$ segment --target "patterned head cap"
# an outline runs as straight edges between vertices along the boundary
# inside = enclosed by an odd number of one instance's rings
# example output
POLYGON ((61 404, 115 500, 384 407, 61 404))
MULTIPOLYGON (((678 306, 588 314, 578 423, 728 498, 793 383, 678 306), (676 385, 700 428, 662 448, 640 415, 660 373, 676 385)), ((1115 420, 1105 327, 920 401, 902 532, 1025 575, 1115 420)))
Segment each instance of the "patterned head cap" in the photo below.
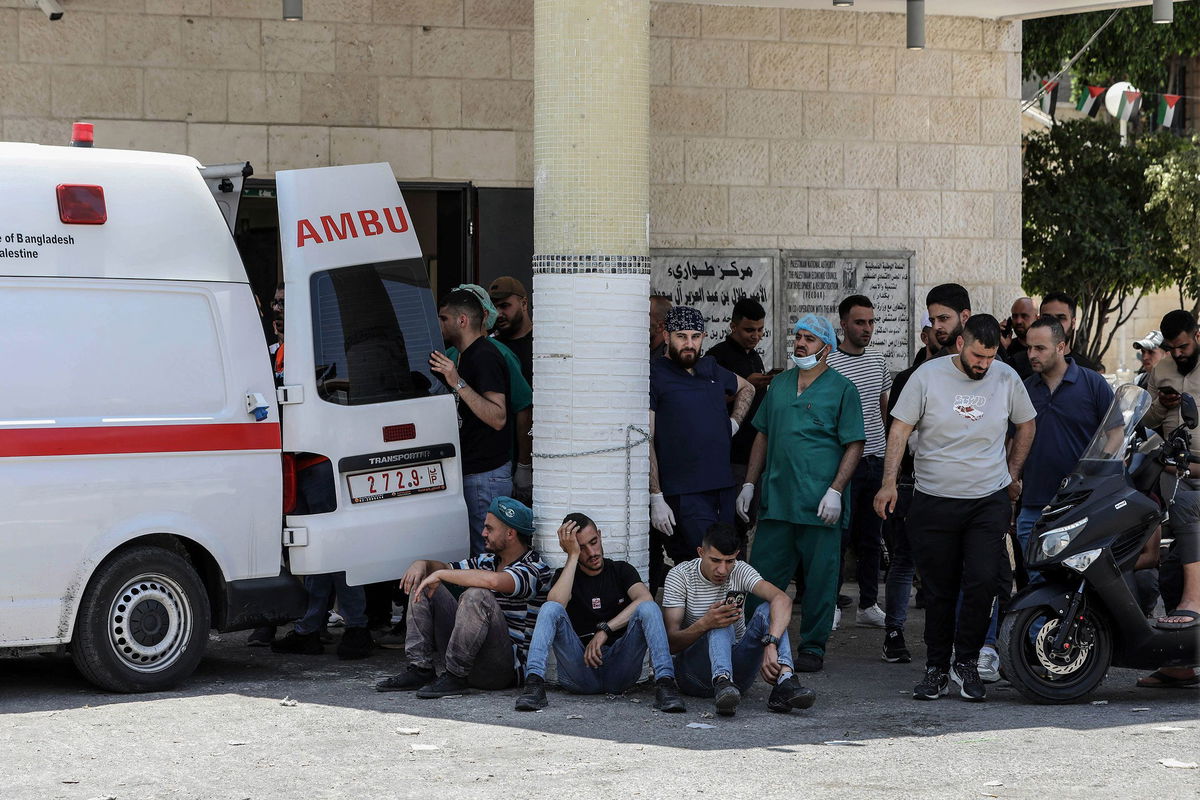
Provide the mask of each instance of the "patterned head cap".
POLYGON ((703 314, 695 308, 686 306, 674 306, 666 313, 665 328, 667 332, 691 330, 705 332, 706 324, 703 314))

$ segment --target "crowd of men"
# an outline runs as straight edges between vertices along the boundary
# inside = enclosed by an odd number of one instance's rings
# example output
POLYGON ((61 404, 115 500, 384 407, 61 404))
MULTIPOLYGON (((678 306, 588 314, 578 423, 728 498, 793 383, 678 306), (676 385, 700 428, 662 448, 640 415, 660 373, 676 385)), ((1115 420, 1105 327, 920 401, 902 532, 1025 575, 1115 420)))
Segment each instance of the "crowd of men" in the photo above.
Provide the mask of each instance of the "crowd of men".
MULTIPOLYGON (((984 701, 987 683, 1001 679, 996 633, 1001 608, 1015 585, 1040 579, 1021 564, 1021 553, 1040 514, 1102 423, 1115 394, 1095 363, 1073 350, 1077 303, 1063 292, 1016 300, 1003 324, 990 314, 974 314, 967 289, 948 283, 929 290, 915 363, 895 375, 873 342, 876 320, 872 298, 851 294, 837 306, 838 328, 827 318, 809 313, 794 321, 788 368, 766 371, 760 352, 766 309, 749 297, 732 306, 726 338, 705 351, 708 324, 702 312, 657 295, 650 300, 650 517, 653 530, 649 586, 629 563, 605 558, 602 532, 585 508, 568 514, 557 531, 566 566, 553 572, 533 546, 530 453, 532 325, 525 288, 514 278, 500 278, 490 288, 459 286, 440 302, 438 314, 447 352, 433 352, 429 366, 459 398, 465 493, 471 525, 470 553, 461 562, 415 561, 399 584, 408 601, 404 671, 377 684, 378 691, 412 691, 424 699, 521 686, 516 709, 531 712, 547 706, 548 657, 553 652, 557 684, 573 694, 620 693, 641 680, 648 656, 659 711, 685 711, 683 696, 712 698, 717 714, 732 715, 758 677, 770 687, 766 706, 776 713, 808 708, 816 699, 797 674, 825 669, 825 647, 853 599, 840 594, 849 554, 854 554, 855 624, 881 629, 884 662, 910 663, 904 627, 916 579, 925 613, 925 675, 912 691, 914 699, 935 700, 955 686, 964 700, 984 701), (789 637, 794 605, 800 617, 789 637)), ((1200 393, 1200 332, 1192 314, 1176 310, 1135 346, 1143 367, 1137 379, 1153 396, 1147 426, 1176 424, 1181 393, 1200 393)), ((362 604, 336 576, 317 576, 308 616, 272 648, 285 652, 319 652, 319 625, 335 592, 348 627, 364 626, 362 604)), ((1190 627, 1200 622, 1200 559, 1196 537, 1177 532, 1175 589, 1161 591, 1169 613, 1154 622, 1161 627, 1190 627)), ((1143 686, 1190 686, 1200 682, 1192 669, 1163 668, 1138 682, 1143 686)), ((1159 599, 1150 559, 1135 580, 1147 614, 1159 599)))

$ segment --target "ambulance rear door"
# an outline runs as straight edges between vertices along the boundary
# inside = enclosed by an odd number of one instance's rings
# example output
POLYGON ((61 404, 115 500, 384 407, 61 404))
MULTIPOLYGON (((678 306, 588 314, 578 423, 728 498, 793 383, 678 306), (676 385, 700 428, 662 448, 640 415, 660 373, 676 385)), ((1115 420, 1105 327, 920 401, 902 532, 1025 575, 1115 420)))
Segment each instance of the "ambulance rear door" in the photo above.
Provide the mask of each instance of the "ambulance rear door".
POLYGON ((346 571, 349 584, 360 584, 398 578, 415 558, 457 559, 468 554, 468 525, 462 491, 461 459, 455 398, 428 368, 429 352, 444 349, 426 266, 402 196, 388 163, 283 171, 276 174, 285 288, 283 383, 280 393, 284 451, 298 454, 300 511, 286 516, 283 535, 294 575, 346 571))

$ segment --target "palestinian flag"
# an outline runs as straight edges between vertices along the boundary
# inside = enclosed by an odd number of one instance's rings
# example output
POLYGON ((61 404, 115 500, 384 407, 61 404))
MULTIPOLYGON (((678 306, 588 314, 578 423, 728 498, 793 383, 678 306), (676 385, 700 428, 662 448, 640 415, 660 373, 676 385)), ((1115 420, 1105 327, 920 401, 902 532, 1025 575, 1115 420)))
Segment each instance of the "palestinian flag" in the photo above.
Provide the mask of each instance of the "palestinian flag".
POLYGON ((1117 119, 1127 121, 1132 120, 1140 110, 1141 106, 1141 93, 1137 91, 1123 91, 1118 109, 1117 119))
POLYGON ((1042 88, 1041 105, 1042 111, 1054 119, 1058 97, 1059 81, 1041 81, 1042 88))
POLYGON ((1103 103, 1103 99, 1106 89, 1106 87, 1088 86, 1086 92, 1082 94, 1077 104, 1077 110, 1085 114, 1090 117, 1095 117, 1103 103))
POLYGON ((1164 94, 1160 96, 1158 106, 1155 117, 1155 121, 1158 126, 1169 128, 1173 127, 1176 112, 1181 96, 1177 95, 1164 94))

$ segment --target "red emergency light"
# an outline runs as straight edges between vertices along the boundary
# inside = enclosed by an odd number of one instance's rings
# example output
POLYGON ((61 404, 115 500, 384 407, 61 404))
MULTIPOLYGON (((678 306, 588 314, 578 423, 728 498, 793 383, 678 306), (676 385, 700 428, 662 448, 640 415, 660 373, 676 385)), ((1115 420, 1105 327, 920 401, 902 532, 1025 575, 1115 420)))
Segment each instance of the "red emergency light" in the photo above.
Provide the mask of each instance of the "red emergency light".
POLYGON ((102 187, 97 185, 59 184, 57 188, 57 198, 61 221, 65 224, 99 225, 105 223, 107 219, 106 206, 102 187))

